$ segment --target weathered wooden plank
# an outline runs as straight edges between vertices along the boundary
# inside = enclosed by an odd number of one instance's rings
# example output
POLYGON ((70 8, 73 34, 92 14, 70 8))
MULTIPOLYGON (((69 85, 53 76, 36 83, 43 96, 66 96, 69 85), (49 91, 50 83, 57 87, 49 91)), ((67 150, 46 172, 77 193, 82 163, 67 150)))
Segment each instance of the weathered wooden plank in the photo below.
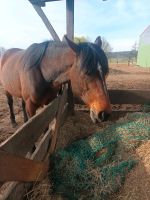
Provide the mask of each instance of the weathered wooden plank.
POLYGON ((43 6, 41 7, 45 6, 45 2, 59 1, 61 0, 29 0, 32 4, 40 6, 43 6))
MULTIPOLYGON (((12 192, 14 189, 18 184, 18 182, 5 182, 0 188, 0 200, 6 200, 12 192)), ((17 199, 16 200, 20 200, 21 198, 20 197, 17 199)), ((9 200, 15 200, 13 197, 12 199, 9 200)), ((17 195, 20 196, 20 194, 17 195)))
MULTIPOLYGON (((23 199, 24 194, 26 193, 28 188, 31 187, 31 183, 26 184, 28 183, 12 182, 6 182, 1 186, 0 191, 0 200, 19 200, 23 199)), ((46 153, 49 146, 51 130, 51 126, 50 128, 43 137, 39 143, 36 149, 30 157, 30 159, 37 160, 41 161, 45 156, 46 153)))
MULTIPOLYGON (((39 113, 40 117, 40 119, 38 115, 32 118, 32 124, 31 122, 31 118, 28 123, 31 123, 27 129, 23 126, 27 131, 35 133, 35 128, 34 130, 29 128, 33 124, 33 120, 37 127, 36 131, 38 132, 38 136, 45 128, 42 127, 42 124, 39 123, 39 119, 43 121, 47 121, 45 126, 45 122, 43 127, 47 127, 47 123, 49 123, 56 116, 55 113, 57 109, 58 109, 57 117, 58 115, 59 117, 56 124, 57 124, 56 129, 56 131, 58 126, 58 130, 59 129, 65 118, 67 114, 68 108, 67 98, 68 96, 68 88, 66 85, 65 88, 63 92, 63 95, 55 100, 54 101, 53 103, 46 108, 45 108, 43 112, 39 113), (59 110, 58 107, 58 103, 59 101, 59 105, 60 109, 59 110), (49 108, 52 107, 54 112, 49 108), (38 120, 36 120, 37 116, 38 116, 38 120)), ((24 184, 17 182, 5 182, 0 189, 0 200, 3 199, 3 200, 7 199, 12 200, 18 200, 23 198, 23 195, 26 190, 30 187, 30 184, 24 184)), ((49 129, 39 143, 36 149, 33 154, 28 158, 36 160, 42 160, 42 157, 45 157, 45 153, 46 153, 50 143, 51 135, 53 128, 53 124, 51 124, 49 129)), ((6 147, 6 150, 12 152, 11 145, 11 144, 16 145, 16 138, 18 138, 17 134, 15 134, 16 136, 7 141, 8 147, 5 142, 0 146, 0 149, 6 147), (15 142, 12 141, 14 140, 15 142)), ((21 138, 21 142, 24 138, 22 138, 22 134, 25 135, 26 131, 22 131, 22 128, 19 132, 22 139, 21 138)), ((36 141, 39 136, 34 138, 34 142, 32 141, 33 144, 36 141)), ((19 147, 19 139, 17 139, 17 144, 19 147)), ((18 152, 16 146, 14 152, 18 152)), ((19 150, 23 147, 21 146, 19 150)))
POLYGON ((109 90, 109 92, 110 100, 111 104, 145 104, 150 103, 150 90, 137 90, 129 89, 131 90, 127 89, 129 90, 109 90))
POLYGON ((57 98, 50 104, 40 113, 31 118, 28 122, 21 127, 9 138, 0 145, 0 150, 1 150, 18 155, 23 156, 24 156, 32 149, 34 144, 39 137, 48 126, 49 124, 53 119, 55 117, 58 106, 59 98, 57 98))
POLYGON ((74 0, 66 0, 66 26, 67 30, 66 30, 68 38, 72 40, 73 40, 74 36, 74 0))
POLYGON ((34 5, 32 5, 38 14, 41 18, 43 22, 52 36, 54 40, 59 41, 60 41, 60 39, 56 32, 55 31, 53 27, 48 19, 40 6, 36 5, 32 4, 34 5))
POLYGON ((30 158, 34 160, 39 161, 44 160, 45 162, 45 157, 47 153, 50 143, 50 141, 52 134, 52 126, 51 126, 46 133, 41 140, 33 153, 30 158))
POLYGON ((19 156, 15 156, 11 154, 6 152, 0 151, 0 182, 11 181, 22 181, 26 182, 35 181, 39 181, 43 179, 48 170, 49 165, 48 164, 47 162, 35 161, 29 160, 31 159, 21 157, 19 156))
MULTIPOLYGON (((108 90, 111 104, 146 104, 150 103, 150 90, 127 89, 128 90, 108 90)), ((74 97, 74 102, 75 104, 79 104, 83 105, 84 104, 82 100, 76 97, 74 97)))
MULTIPOLYGON (((11 200, 18 200, 23 199, 23 196, 24 194, 31 185, 32 184, 27 184, 16 182, 5 182, 0 189, 0 200, 6 200, 4 199, 11 200)), ((36 148, 36 149, 31 156, 29 156, 30 159, 39 160, 41 161, 43 157, 44 158, 46 159, 45 156, 46 152, 48 151, 51 137, 52 130, 53 128, 53 124, 51 124, 48 130, 45 134, 44 136, 38 144, 36 148)), ((58 128, 60 128, 60 124, 62 124, 64 116, 68 115, 67 114, 68 105, 67 100, 68 90, 67 92, 68 87, 66 86, 64 86, 65 88, 63 92, 63 95, 61 96, 56 100, 57 104, 53 103, 54 104, 47 106, 50 107, 53 105, 53 108, 56 107, 54 108, 58 107, 58 101, 59 103, 60 110, 59 108, 58 110, 57 116, 59 116, 59 118, 58 128)), ((42 117, 43 119, 43 114, 45 116, 45 114, 50 112, 50 108, 45 108, 46 112, 42 112, 38 115, 41 115, 42 113, 42 117)), ((56 109, 54 109, 55 112, 54 112, 50 118, 51 118, 48 122, 52 121, 52 117, 53 119, 55 115, 56 109)), ((43 120, 47 121, 46 120, 46 118, 48 119, 49 116, 46 116, 43 120)), ((36 121, 36 126, 37 124, 39 125, 38 121, 36 121)), ((33 118, 37 119, 37 116, 33 117, 33 118)), ((47 159, 49 156, 49 154, 47 154, 47 159)), ((4 144, 4 142, 2 146, 3 148, 4 144)), ((56 125, 56 129, 57 131, 57 127, 56 125)), ((10 142, 9 140, 6 142, 10 142)))
POLYGON ((74 115, 74 101, 73 94, 71 86, 71 84, 69 81, 68 86, 68 101, 69 105, 68 106, 68 110, 71 115, 74 115))
POLYGON ((57 138, 57 136, 59 132, 59 130, 61 126, 62 115, 64 111, 65 106, 68 99, 68 89, 67 85, 65 85, 63 91, 63 93, 60 99, 59 103, 58 112, 56 118, 55 130, 54 130, 51 142, 51 145, 49 150, 48 152, 50 156, 53 152, 54 152, 56 144, 57 138))

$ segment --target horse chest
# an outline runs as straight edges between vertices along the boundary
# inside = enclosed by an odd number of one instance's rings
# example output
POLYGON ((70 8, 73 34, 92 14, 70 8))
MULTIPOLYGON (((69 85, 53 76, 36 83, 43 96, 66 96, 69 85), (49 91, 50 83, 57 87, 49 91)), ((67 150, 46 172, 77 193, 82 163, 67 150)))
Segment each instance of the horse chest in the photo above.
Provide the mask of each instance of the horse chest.
POLYGON ((41 106, 49 104, 50 102, 56 98, 58 91, 58 90, 51 88, 48 89, 44 92, 46 93, 42 95, 44 96, 41 96, 41 104, 40 102, 41 106))

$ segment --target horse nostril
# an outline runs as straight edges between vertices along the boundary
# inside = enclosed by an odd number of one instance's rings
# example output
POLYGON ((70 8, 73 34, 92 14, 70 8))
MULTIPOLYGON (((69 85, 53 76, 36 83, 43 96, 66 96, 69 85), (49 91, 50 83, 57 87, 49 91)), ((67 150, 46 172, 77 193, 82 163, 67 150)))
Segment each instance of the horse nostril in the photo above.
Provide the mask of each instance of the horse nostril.
POLYGON ((104 112, 99 112, 98 116, 98 120, 99 119, 102 121, 104 121, 104 112))
POLYGON ((110 115, 109 113, 102 111, 104 112, 99 112, 98 117, 101 121, 106 121, 110 115))

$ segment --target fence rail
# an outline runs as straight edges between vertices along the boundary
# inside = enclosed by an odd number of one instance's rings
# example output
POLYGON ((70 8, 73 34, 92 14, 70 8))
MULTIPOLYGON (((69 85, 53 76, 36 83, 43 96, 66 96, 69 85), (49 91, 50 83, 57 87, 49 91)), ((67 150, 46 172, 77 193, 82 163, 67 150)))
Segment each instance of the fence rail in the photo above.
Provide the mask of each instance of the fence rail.
POLYGON ((57 136, 61 127, 67 116, 69 111, 69 104, 71 104, 71 101, 69 97, 69 88, 68 84, 64 84, 62 95, 60 95, 51 103, 38 114, 33 117, 25 124, 21 127, 9 138, 0 145, 0 182, 4 182, 0 188, 0 200, 10 199, 13 200, 17 200, 21 199, 26 189, 31 186, 31 183, 20 183, 19 181, 27 182, 32 181, 39 181, 47 174, 49 164, 48 161, 50 154, 54 152, 57 140, 57 136))
MULTIPOLYGON (((110 89, 112 90, 108 90, 109 95, 111 104, 149 104, 150 102, 150 90, 143 90, 135 89, 119 90, 114 90, 110 89)), ((84 104, 81 100, 75 97, 74 100, 75 104, 84 104)))

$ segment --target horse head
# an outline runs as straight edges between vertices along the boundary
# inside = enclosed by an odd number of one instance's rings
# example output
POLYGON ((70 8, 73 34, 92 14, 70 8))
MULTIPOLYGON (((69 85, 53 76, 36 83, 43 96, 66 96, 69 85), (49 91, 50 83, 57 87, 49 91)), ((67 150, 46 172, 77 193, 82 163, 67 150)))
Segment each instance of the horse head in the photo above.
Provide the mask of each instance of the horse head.
POLYGON ((104 52, 101 48, 102 42, 100 37, 96 37, 95 43, 88 43, 88 42, 77 44, 65 37, 68 45, 74 55, 74 60, 71 67, 70 66, 69 70, 57 79, 58 82, 65 82, 69 80, 71 81, 71 84, 74 95, 75 95, 81 98, 84 102, 90 109, 90 115, 93 122, 97 122, 105 121, 108 117, 108 116, 111 112, 111 108, 108 94, 106 85, 105 78, 108 73, 108 61, 106 56, 104 52))

